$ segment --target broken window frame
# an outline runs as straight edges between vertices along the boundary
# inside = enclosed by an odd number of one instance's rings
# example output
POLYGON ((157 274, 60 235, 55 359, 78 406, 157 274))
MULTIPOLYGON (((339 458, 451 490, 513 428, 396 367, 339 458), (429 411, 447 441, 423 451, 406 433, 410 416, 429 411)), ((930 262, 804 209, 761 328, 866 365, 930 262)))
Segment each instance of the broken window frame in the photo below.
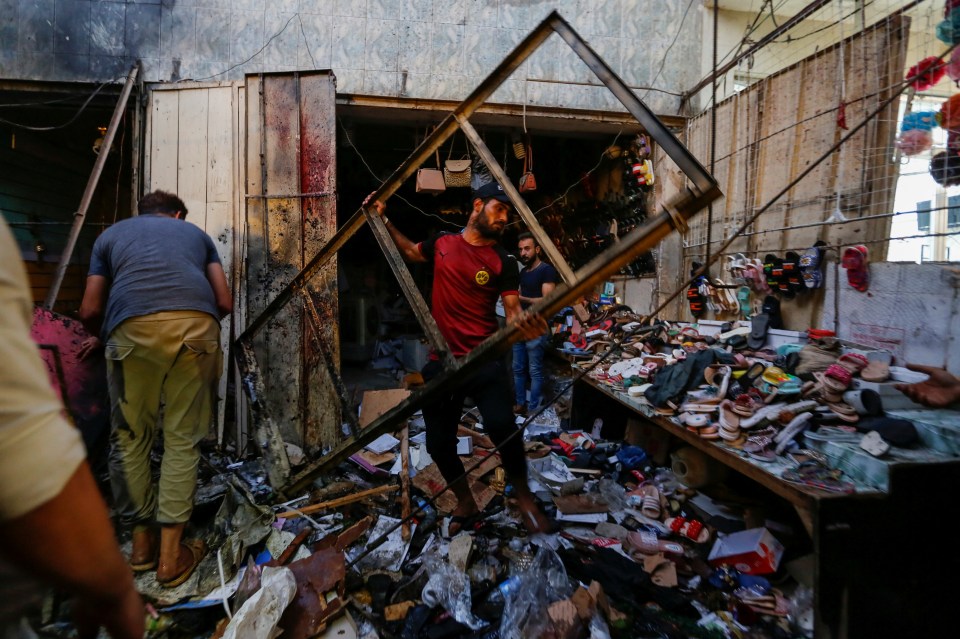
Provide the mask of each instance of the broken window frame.
MULTIPOLYGON (((593 290, 595 286, 652 248, 674 229, 684 234, 687 220, 722 195, 715 179, 556 10, 527 35, 465 100, 452 111, 375 192, 370 201, 385 201, 459 129, 463 131, 502 187, 525 223, 556 266, 563 280, 552 292, 529 310, 548 318, 593 290), (686 176, 688 183, 675 199, 663 205, 663 210, 612 245, 576 272, 570 269, 468 119, 553 33, 557 33, 577 54, 686 176)), ((379 215, 370 207, 358 209, 236 340, 239 368, 250 401, 255 437, 262 451, 271 483, 281 493, 301 491, 318 475, 342 462, 375 438, 398 425, 440 393, 451 390, 482 365, 508 348, 515 329, 511 326, 504 327, 458 362, 452 355, 379 215), (348 424, 351 434, 292 477, 283 441, 262 400, 264 387, 252 340, 278 311, 301 295, 308 309, 312 301, 306 285, 364 224, 369 224, 420 323, 446 370, 403 401, 361 429, 353 419, 348 424)), ((328 368, 337 389, 343 392, 344 385, 331 364, 328 368)), ((312 333, 322 342, 315 317, 308 311, 312 333)))

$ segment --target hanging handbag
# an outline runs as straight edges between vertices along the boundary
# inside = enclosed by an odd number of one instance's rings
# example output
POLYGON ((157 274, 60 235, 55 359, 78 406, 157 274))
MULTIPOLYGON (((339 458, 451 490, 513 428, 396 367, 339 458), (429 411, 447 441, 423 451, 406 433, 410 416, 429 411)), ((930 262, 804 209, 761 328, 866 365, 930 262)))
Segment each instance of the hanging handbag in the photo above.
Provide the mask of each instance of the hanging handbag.
POLYGON ((453 150, 453 143, 451 140, 450 150, 448 154, 448 158, 445 162, 443 172, 445 185, 450 188, 463 188, 471 186, 471 169, 472 161, 469 154, 469 146, 464 159, 455 160, 451 158, 453 150))
POLYGON ((416 180, 416 192, 420 193, 437 194, 444 192, 446 189, 444 175, 440 169, 439 156, 439 152, 435 150, 436 168, 421 168, 417 171, 416 180))
POLYGON ((530 143, 529 136, 527 136, 526 151, 524 158, 524 164, 523 173, 519 181, 519 190, 521 193, 534 191, 537 189, 536 180, 533 171, 533 155, 532 146, 530 143))

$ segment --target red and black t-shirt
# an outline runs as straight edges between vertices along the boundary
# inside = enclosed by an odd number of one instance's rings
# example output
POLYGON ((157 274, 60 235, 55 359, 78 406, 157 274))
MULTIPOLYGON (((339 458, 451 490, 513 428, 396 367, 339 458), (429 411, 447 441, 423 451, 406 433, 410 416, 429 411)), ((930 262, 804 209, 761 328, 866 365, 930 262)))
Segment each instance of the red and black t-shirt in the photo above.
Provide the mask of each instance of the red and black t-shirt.
POLYGON ((453 355, 460 357, 470 352, 498 329, 496 310, 497 299, 502 295, 518 295, 519 275, 516 260, 498 244, 475 246, 468 243, 460 234, 442 233, 418 245, 422 255, 433 264, 432 314, 453 355))

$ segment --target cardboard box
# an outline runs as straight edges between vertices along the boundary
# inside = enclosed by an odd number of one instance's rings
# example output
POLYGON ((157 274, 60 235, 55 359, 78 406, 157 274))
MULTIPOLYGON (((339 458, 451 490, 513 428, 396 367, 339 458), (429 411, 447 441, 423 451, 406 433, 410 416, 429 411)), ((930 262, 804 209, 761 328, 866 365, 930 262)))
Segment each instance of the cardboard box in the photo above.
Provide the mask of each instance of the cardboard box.
POLYGON ((710 552, 708 560, 712 566, 717 567, 724 565, 728 565, 745 574, 768 574, 776 571, 783 554, 783 547, 766 528, 756 528, 735 533, 718 538, 710 552))

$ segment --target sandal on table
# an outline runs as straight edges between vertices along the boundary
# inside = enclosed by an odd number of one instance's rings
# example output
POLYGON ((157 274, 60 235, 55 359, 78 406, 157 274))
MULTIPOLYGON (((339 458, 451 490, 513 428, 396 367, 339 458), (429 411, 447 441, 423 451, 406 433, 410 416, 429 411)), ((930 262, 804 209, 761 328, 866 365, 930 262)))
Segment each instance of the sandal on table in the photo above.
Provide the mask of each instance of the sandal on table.
POLYGON ((743 451, 747 453, 751 458, 764 462, 772 462, 776 460, 777 456, 774 450, 774 442, 771 436, 758 434, 749 437, 743 447, 743 451))

